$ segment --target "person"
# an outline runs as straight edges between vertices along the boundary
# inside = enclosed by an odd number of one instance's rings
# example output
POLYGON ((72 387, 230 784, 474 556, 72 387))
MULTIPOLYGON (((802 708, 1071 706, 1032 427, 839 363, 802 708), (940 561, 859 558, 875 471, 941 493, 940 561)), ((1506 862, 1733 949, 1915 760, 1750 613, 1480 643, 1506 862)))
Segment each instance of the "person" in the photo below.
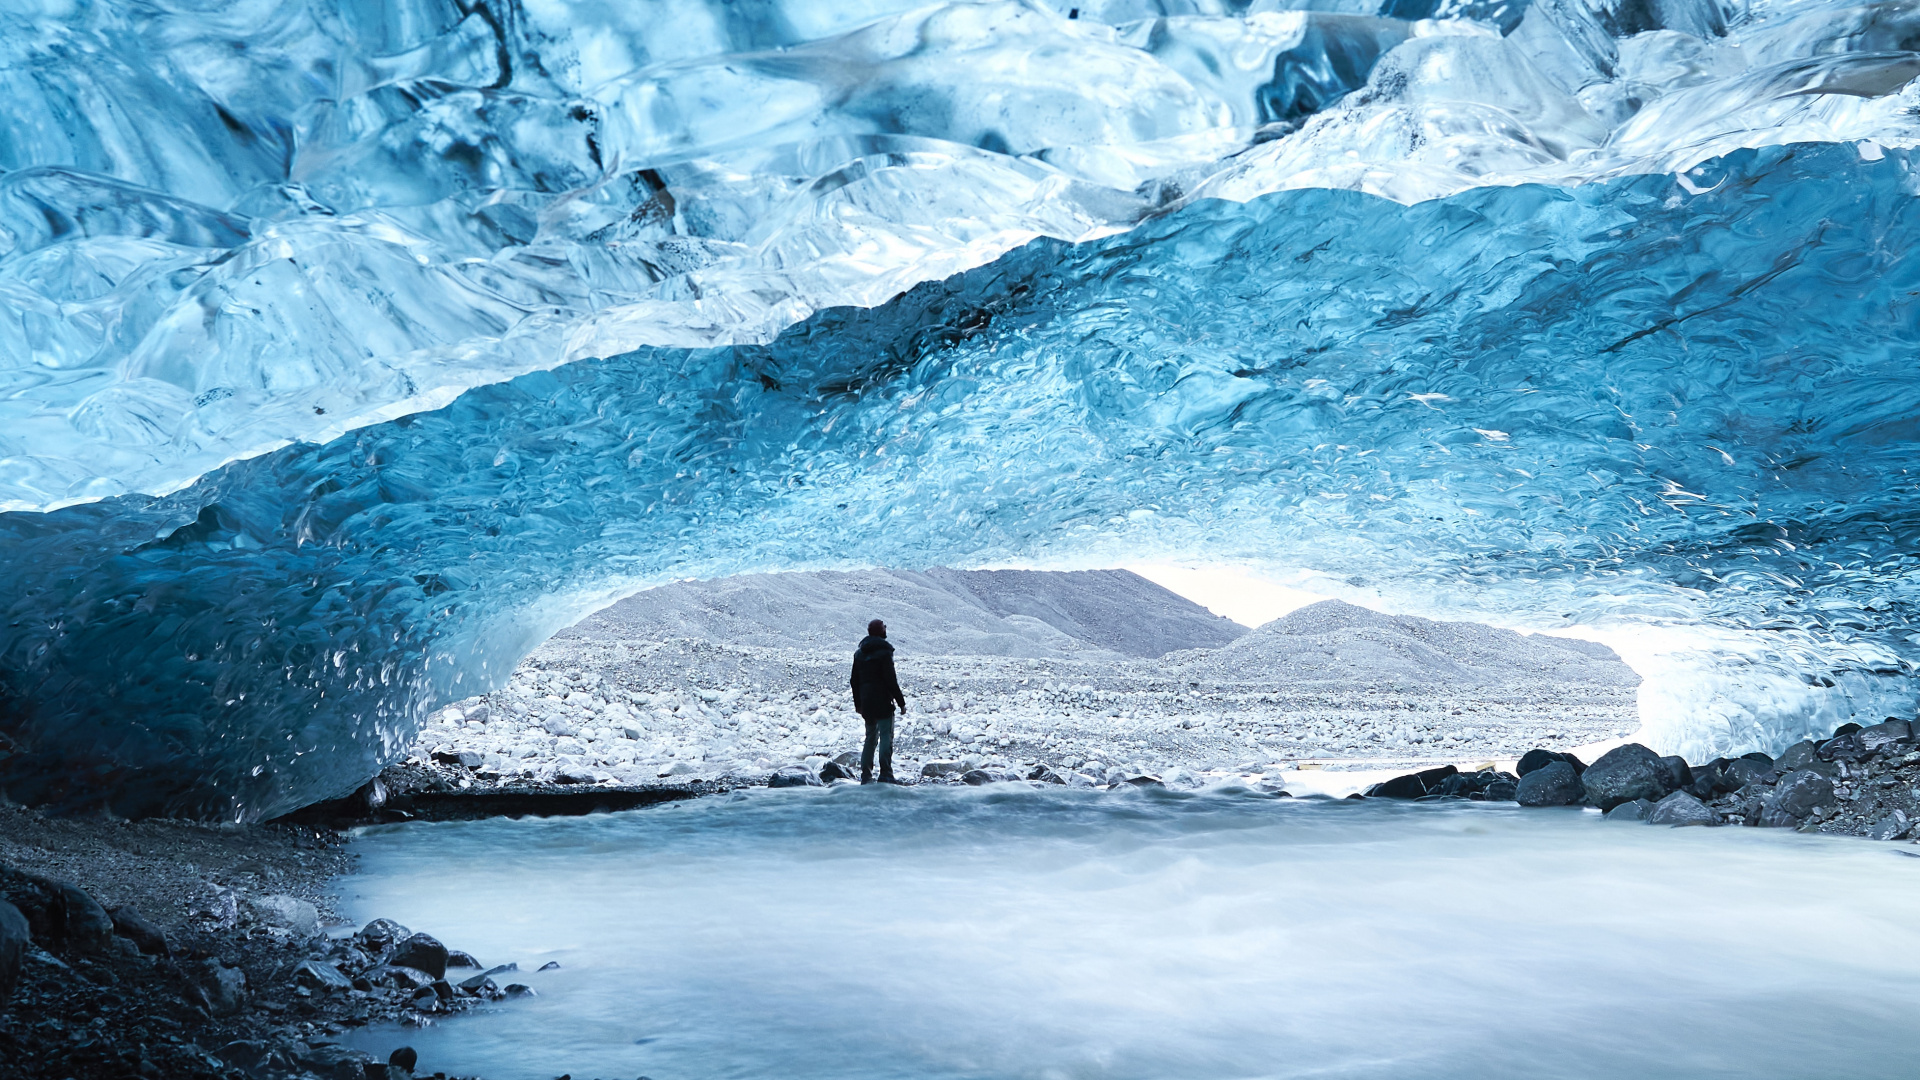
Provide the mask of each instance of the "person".
POLYGON ((861 759, 861 782, 870 784, 877 750, 880 767, 880 783, 898 783, 893 774, 892 755, 895 704, 904 715, 906 702, 898 683, 893 660, 894 648, 887 640, 886 625, 876 618, 868 624, 868 636, 861 641, 853 659, 850 682, 855 708, 865 721, 865 738, 861 759))

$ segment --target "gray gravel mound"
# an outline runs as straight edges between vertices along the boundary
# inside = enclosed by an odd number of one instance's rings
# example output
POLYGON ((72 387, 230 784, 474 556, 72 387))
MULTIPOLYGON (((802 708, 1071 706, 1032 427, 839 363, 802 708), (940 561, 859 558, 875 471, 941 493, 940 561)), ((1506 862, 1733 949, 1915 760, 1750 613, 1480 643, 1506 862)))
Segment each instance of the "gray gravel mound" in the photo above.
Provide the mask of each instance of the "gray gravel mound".
POLYGON ((1544 682, 1615 687, 1637 687, 1640 678, 1605 645, 1520 633, 1470 622, 1447 622, 1388 615, 1335 600, 1312 604, 1268 623, 1222 648, 1181 658, 1190 668, 1222 678, 1281 677, 1307 681, 1376 682, 1404 685, 1507 685, 1544 682))
POLYGON ((1243 627, 1125 570, 1067 572, 934 570, 924 572, 893 570, 767 574, 669 584, 622 600, 557 636, 567 638, 654 641, 685 638, 767 648, 850 650, 871 618, 883 618, 897 648, 925 655, 968 655, 1037 658, 1120 656, 1152 658, 1172 651, 1223 646, 1246 632, 1243 627))

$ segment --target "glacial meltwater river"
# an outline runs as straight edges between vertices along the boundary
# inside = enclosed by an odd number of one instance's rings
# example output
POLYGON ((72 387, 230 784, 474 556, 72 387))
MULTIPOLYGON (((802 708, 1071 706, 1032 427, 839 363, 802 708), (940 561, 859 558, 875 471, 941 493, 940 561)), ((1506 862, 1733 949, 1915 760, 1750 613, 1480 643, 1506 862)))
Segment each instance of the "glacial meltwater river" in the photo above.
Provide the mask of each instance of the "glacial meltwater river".
POLYGON ((1100 792, 1007 787, 760 790, 614 815, 377 827, 359 834, 360 872, 341 886, 353 916, 394 918, 493 964, 514 960, 538 994, 420 1030, 363 1030, 353 1042, 382 1056, 403 1041, 419 1049, 422 1068, 506 1080, 572 1078, 1244 1078, 1261 1077, 1582 1080, 1725 1077, 1842 1080, 1920 1076, 1920 861, 1901 846, 1754 829, 1670 829, 1602 822, 1595 814, 1489 805, 1275 799, 1252 793, 1100 792))

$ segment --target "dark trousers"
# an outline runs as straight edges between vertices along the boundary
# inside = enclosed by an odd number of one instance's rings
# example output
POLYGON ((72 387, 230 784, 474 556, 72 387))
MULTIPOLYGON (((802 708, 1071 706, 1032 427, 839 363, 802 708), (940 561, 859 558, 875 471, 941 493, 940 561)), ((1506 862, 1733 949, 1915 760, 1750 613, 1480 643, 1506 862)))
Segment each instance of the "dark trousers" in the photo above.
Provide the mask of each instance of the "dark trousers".
POLYGON ((893 780, 892 758, 894 729, 894 718, 890 709, 884 716, 865 716, 865 738, 861 759, 862 782, 870 781, 877 748, 880 764, 880 776, 882 780, 893 780))

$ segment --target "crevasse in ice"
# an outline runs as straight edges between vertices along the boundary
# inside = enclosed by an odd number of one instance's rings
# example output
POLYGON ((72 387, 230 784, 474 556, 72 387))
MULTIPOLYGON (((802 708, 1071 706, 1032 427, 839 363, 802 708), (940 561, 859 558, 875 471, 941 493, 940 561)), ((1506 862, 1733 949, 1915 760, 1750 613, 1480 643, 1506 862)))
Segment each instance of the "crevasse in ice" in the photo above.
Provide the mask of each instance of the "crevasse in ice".
POLYGON ((1689 753, 1775 743, 1840 717, 1911 705, 1908 565, 1914 545, 1912 210, 1920 13, 1910 6, 1626 1, 1418 5, 910 3, 38 4, 0 2, 0 373, 0 550, 4 550, 0 779, 12 797, 258 818, 350 788, 399 747, 427 708, 493 685, 527 648, 604 596, 667 577, 798 566, 1032 561, 1079 566, 1160 551, 1310 566, 1442 611, 1544 626, 1663 619, 1744 634, 1745 658, 1663 712, 1660 738, 1689 753))

